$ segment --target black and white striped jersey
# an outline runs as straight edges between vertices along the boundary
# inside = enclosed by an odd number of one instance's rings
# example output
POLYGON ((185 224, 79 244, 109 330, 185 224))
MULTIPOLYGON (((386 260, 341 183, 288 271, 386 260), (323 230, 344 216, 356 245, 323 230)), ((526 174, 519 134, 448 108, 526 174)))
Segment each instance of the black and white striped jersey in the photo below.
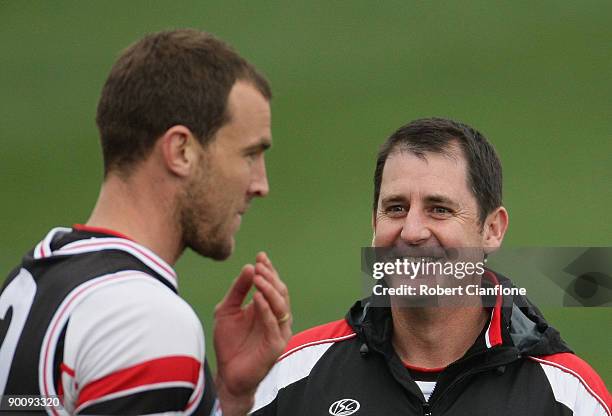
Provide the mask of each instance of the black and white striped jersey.
POLYGON ((205 360, 205 343, 200 321, 192 309, 177 293, 177 277, 172 267, 148 249, 113 231, 81 226, 70 228, 55 228, 23 258, 22 262, 7 278, 0 297, 0 393, 7 395, 60 396, 64 409, 47 408, 46 412, 53 415, 78 414, 210 414, 220 413, 209 369, 205 360))

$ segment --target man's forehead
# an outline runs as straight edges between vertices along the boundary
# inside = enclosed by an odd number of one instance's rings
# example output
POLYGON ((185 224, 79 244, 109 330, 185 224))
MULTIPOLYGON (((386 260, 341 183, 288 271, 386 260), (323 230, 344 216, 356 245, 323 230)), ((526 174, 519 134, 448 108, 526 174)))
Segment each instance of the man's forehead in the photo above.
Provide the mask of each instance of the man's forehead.
POLYGON ((400 143, 396 144, 391 150, 387 158, 387 162, 392 157, 401 154, 406 154, 411 155, 427 163, 429 159, 445 158, 460 163, 467 163, 464 151, 458 140, 452 140, 437 150, 424 150, 422 146, 400 143))
POLYGON ((227 145, 242 149, 250 147, 255 147, 268 148, 272 145, 271 128, 271 117, 269 101, 258 91, 254 85, 246 81, 237 81, 230 93, 227 106, 228 105, 225 124, 219 130, 219 136, 226 136, 227 145))
POLYGON ((404 177, 408 178, 417 177, 446 178, 460 174, 465 178, 467 174, 467 162, 460 152, 452 151, 442 153, 432 152, 416 153, 406 149, 399 149, 393 151, 387 158, 383 171, 383 182, 386 178, 396 180, 404 177))
POLYGON ((465 192, 469 192, 467 177, 467 164, 460 153, 438 153, 428 152, 418 155, 406 150, 393 152, 387 159, 383 172, 380 193, 381 198, 388 198, 394 195, 406 195, 406 193, 418 193, 420 197, 432 200, 447 198, 451 199, 465 192))
POLYGON ((242 107, 243 109, 247 109, 251 112, 256 111, 263 113, 268 116, 270 115, 270 102, 257 88, 252 82, 245 80, 237 80, 232 87, 229 93, 227 103, 227 109, 230 117, 242 107))

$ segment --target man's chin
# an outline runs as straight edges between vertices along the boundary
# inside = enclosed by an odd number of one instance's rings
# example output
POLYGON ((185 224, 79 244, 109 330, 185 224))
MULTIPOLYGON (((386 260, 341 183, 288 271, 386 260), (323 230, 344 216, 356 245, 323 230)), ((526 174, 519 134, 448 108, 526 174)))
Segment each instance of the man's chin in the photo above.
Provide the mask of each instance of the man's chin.
POLYGON ((200 255, 206 257, 210 258, 216 261, 221 261, 225 260, 230 257, 234 250, 235 244, 234 238, 232 237, 228 240, 222 241, 208 242, 201 244, 190 244, 187 246, 200 255))

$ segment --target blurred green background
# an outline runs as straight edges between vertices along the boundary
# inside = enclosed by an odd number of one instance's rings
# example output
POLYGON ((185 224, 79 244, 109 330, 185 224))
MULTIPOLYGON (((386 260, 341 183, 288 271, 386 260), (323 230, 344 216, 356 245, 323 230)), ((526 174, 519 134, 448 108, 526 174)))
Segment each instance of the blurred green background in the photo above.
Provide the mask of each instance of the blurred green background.
MULTIPOLYGON (((175 267, 180 275, 180 293, 193 305, 210 335, 212 309, 244 262, 252 262, 257 251, 266 249, 291 289, 295 332, 313 325, 340 318, 360 294, 360 248, 371 242, 370 210, 374 161, 377 148, 394 129, 415 118, 436 115, 462 120, 482 130, 496 146, 504 166, 505 202, 512 220, 505 244, 515 246, 612 246, 612 180, 612 54, 612 1, 471 2, 252 2, 202 1, 182 2, 0 1, 0 182, 2 191, 0 253, 0 269, 6 274, 24 253, 53 226, 85 222, 95 201, 103 173, 94 118, 99 91, 119 51, 145 33, 169 28, 192 27, 210 31, 232 44, 268 76, 273 86, 273 150, 267 155, 271 195, 253 204, 238 236, 237 250, 230 260, 220 264, 187 252, 175 267)), ((545 314, 576 350, 599 371, 609 387, 612 382, 611 339, 612 309, 548 308, 545 314)))

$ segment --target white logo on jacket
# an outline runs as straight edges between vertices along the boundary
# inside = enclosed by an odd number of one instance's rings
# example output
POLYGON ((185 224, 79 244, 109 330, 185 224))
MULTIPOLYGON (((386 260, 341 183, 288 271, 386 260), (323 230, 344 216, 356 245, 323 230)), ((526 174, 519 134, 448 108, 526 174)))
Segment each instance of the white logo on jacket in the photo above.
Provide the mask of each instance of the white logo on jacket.
POLYGON ((329 410, 329 414, 333 416, 347 416, 352 414, 358 411, 360 407, 360 403, 358 401, 351 399, 341 399, 331 404, 329 410))

